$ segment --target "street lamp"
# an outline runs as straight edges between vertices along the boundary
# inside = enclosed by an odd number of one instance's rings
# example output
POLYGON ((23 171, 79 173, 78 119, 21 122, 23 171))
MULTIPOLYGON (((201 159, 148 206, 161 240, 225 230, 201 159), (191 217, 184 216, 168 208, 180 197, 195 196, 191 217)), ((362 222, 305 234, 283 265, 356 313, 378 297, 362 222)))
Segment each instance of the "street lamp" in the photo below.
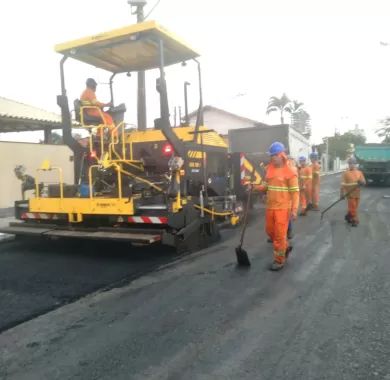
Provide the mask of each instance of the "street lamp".
MULTIPOLYGON (((143 8, 147 3, 147 1, 145 0, 128 0, 127 3, 132 7, 137 7, 137 9, 135 13, 133 13, 138 15, 139 10, 142 10, 143 12, 143 8)), ((139 22, 141 21, 136 20, 139 22)))
MULTIPOLYGON (((145 71, 138 71, 138 82, 137 105, 137 118, 138 130, 146 130, 147 121, 146 114, 146 99, 145 76, 145 71)), ((137 15, 137 23, 140 23, 144 21, 144 7, 148 2, 145 0, 127 0, 127 2, 132 8, 136 6, 136 11, 131 13, 137 15)))

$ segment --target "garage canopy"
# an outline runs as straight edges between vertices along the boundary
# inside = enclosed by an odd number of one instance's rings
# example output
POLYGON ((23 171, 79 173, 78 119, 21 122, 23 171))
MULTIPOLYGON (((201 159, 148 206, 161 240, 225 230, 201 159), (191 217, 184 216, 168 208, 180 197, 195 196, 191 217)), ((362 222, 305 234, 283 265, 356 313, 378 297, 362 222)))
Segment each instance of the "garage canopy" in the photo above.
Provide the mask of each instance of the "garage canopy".
POLYGON ((2 97, 0 97, 0 133, 9 132, 13 132, 36 131, 48 129, 57 129, 61 128, 61 119, 60 115, 50 112, 13 100, 2 97))

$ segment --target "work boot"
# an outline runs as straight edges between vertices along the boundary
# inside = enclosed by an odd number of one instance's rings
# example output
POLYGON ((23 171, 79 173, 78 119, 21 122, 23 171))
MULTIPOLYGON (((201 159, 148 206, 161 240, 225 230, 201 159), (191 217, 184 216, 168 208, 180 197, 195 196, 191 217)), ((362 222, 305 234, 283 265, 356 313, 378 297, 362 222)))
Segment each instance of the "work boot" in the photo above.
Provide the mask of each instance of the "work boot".
POLYGON ((269 269, 272 271, 277 271, 281 270, 284 266, 285 265, 280 263, 274 262, 273 262, 270 267, 269 269))
POLYGON ((354 221, 352 221, 350 222, 352 227, 357 227, 358 226, 358 222, 354 221))
POLYGON ((320 211, 320 209, 318 205, 314 205, 316 206, 313 206, 312 210, 315 211, 320 211))
POLYGON ((293 249, 292 245, 291 247, 290 245, 286 250, 285 254, 286 258, 287 260, 290 254, 293 249))
POLYGON ((306 210, 302 210, 299 215, 302 216, 306 216, 307 214, 307 210, 305 209, 306 210))
POLYGON ((345 221, 349 223, 352 223, 351 216, 348 212, 345 216, 345 221))
POLYGON ((292 231, 288 230, 287 235, 287 237, 290 241, 294 236, 294 235, 292 231))
POLYGON ((309 210, 313 209, 313 207, 312 203, 309 203, 307 206, 307 210, 309 210))
POLYGON ((267 241, 269 243, 273 243, 273 240, 270 238, 268 238, 267 241))

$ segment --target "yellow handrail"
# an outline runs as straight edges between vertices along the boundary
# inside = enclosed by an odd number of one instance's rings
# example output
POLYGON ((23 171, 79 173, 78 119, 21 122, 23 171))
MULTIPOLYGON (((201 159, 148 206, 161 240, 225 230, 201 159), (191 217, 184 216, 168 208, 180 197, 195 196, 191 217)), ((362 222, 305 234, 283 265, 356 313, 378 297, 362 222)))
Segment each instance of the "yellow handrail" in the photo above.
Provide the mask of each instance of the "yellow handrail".
POLYGON ((89 188, 89 196, 92 201, 93 197, 93 193, 92 176, 92 171, 94 168, 98 168, 101 166, 99 165, 91 165, 89 168, 88 174, 89 188))
POLYGON ((118 196, 120 200, 122 197, 122 184, 121 173, 120 166, 116 164, 114 164, 115 169, 116 168, 118 175, 118 196))
POLYGON ((221 216, 230 216, 235 214, 231 211, 227 212, 216 212, 212 210, 202 207, 198 205, 194 205, 194 207, 208 213, 212 215, 221 216))
POLYGON ((122 168, 120 168, 120 170, 122 173, 134 178, 138 181, 141 182, 145 183, 157 190, 157 191, 161 192, 165 191, 163 189, 149 181, 137 176, 132 173, 127 171, 122 168))
POLYGON ((84 123, 84 110, 88 109, 97 110, 101 119, 102 123, 100 124, 104 125, 108 125, 109 124, 105 124, 105 120, 104 117, 103 112, 100 107, 96 106, 89 105, 85 105, 80 107, 80 122, 83 127, 89 128, 96 127, 95 125, 89 125, 84 123))
POLYGON ((112 158, 112 151, 119 158, 121 158, 119 154, 116 151, 115 147, 119 142, 119 140, 117 132, 119 128, 121 128, 122 142, 122 159, 124 160, 126 159, 125 138, 124 129, 125 131, 125 124, 124 122, 120 122, 116 127, 111 130, 111 142, 109 148, 109 155, 111 160, 112 158))

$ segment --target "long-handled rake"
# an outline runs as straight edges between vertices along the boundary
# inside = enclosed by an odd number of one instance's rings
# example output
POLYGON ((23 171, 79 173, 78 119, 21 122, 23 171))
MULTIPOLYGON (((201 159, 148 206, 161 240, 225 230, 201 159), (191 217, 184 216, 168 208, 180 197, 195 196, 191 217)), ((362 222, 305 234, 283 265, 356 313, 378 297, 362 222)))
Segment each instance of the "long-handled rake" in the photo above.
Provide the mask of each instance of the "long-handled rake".
POLYGON ((356 189, 360 187, 360 185, 356 185, 342 197, 337 200, 330 205, 324 210, 321 213, 321 223, 323 219, 325 213, 332 208, 337 204, 343 200, 349 195, 356 190, 356 189))

